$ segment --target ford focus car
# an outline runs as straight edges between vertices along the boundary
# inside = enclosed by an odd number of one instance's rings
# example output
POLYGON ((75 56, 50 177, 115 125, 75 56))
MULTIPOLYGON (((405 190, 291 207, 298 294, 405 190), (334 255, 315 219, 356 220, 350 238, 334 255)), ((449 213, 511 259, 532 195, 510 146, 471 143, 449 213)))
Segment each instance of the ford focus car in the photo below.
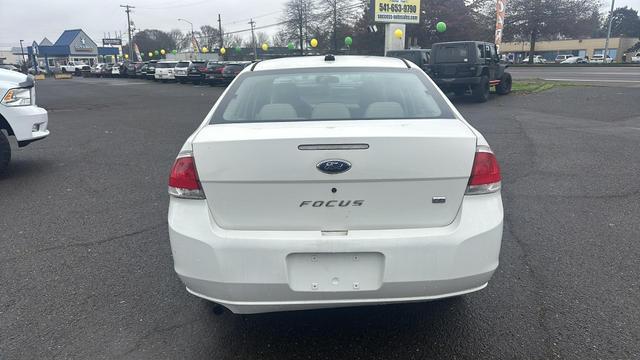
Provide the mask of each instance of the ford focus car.
POLYGON ((237 314, 421 301, 459 296, 485 288, 498 265, 503 223, 500 167, 486 140, 458 112, 422 70, 407 60, 392 57, 327 56, 277 59, 254 63, 243 70, 218 100, 197 130, 188 138, 177 157, 170 174, 168 224, 175 270, 190 293, 224 306, 237 314))

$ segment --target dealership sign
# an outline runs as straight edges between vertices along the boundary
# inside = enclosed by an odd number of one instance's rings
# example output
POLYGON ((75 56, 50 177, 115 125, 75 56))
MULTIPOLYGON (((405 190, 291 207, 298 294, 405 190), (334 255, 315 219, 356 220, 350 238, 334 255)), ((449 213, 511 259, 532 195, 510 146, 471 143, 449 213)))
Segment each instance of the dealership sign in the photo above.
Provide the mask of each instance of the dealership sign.
POLYGON ((122 44, 122 40, 118 38, 106 38, 102 39, 103 46, 121 46, 122 44))
POLYGON ((504 25, 504 20, 506 12, 506 4, 507 0, 497 0, 496 7, 496 13, 497 17, 496 21, 495 40, 495 45, 500 46, 502 42, 502 38, 504 25))
POLYGON ((376 22, 394 23, 415 24, 419 24, 420 10, 420 0, 373 0, 374 20, 376 22))

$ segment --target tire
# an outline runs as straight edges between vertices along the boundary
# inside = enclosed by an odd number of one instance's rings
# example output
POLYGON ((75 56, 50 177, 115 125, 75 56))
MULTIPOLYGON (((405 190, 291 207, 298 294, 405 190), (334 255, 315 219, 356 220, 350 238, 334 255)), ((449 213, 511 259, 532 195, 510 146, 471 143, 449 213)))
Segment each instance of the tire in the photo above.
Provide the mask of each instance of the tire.
POLYGON ((67 70, 64 68, 62 68, 61 72, 63 73, 67 73, 67 70))
POLYGON ((193 83, 193 85, 200 85, 200 81, 194 80, 193 83))
POLYGON ((464 97, 465 93, 466 93, 466 89, 462 88, 455 88, 454 91, 455 97, 458 98, 464 97))
POLYGON ((0 174, 3 174, 7 170, 11 157, 11 149, 9 141, 4 132, 0 131, 0 174))
POLYGON ((482 76, 479 84, 474 86, 472 90, 472 94, 474 98, 477 102, 481 103, 485 102, 489 100, 490 92, 490 87, 489 78, 486 76, 482 76))
POLYGON ((512 78, 510 74, 508 73, 504 73, 498 86, 496 86, 496 90, 497 94, 502 95, 506 95, 510 93, 511 92, 512 84, 512 78))

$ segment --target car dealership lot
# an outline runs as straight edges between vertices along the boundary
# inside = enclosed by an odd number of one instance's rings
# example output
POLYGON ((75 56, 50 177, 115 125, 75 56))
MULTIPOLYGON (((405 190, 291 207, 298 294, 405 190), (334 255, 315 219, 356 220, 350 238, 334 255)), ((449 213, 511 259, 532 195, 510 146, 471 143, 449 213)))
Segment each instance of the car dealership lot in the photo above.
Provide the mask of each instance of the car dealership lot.
POLYGON ((227 313, 217 317, 207 303, 187 294, 173 270, 166 223, 168 171, 180 147, 224 89, 123 79, 76 79, 67 81, 44 80, 38 84, 38 103, 49 110, 51 137, 15 153, 9 175, 0 178, 0 324, 0 358, 273 358, 542 358, 634 358, 640 356, 640 243, 640 189, 638 184, 640 143, 639 89, 611 87, 563 87, 537 94, 496 97, 486 104, 456 101, 458 108, 486 137, 502 163, 505 224, 500 267, 486 289, 460 299, 414 304, 244 316, 227 313))

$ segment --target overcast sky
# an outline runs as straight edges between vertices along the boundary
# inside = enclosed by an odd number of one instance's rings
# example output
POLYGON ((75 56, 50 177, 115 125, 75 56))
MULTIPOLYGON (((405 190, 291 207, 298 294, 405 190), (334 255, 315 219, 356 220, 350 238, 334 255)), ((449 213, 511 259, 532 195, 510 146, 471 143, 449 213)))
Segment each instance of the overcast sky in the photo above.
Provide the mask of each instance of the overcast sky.
MULTIPOLYGON (((178 28, 184 31, 190 30, 190 25, 184 22, 178 22, 176 18, 184 18, 194 23, 195 28, 207 24, 217 27, 217 13, 221 14, 225 31, 230 31, 246 29, 250 17, 254 17, 257 27, 277 23, 285 0, 125 0, 119 1, 105 0, 0 0, 0 46, 18 45, 20 38, 30 45, 33 40, 39 41, 47 36, 53 43, 65 29, 81 28, 99 44, 104 33, 119 31, 126 37, 126 13, 118 5, 127 3, 136 7, 131 15, 138 29, 154 28, 164 30, 178 28)), ((628 5, 640 11, 640 0, 616 0, 616 7, 628 5)), ((272 34, 278 27, 272 27, 262 30, 272 34)), ((607 9, 611 2, 604 0, 602 9, 607 9)), ((250 33, 242 33, 246 36, 250 33)))

